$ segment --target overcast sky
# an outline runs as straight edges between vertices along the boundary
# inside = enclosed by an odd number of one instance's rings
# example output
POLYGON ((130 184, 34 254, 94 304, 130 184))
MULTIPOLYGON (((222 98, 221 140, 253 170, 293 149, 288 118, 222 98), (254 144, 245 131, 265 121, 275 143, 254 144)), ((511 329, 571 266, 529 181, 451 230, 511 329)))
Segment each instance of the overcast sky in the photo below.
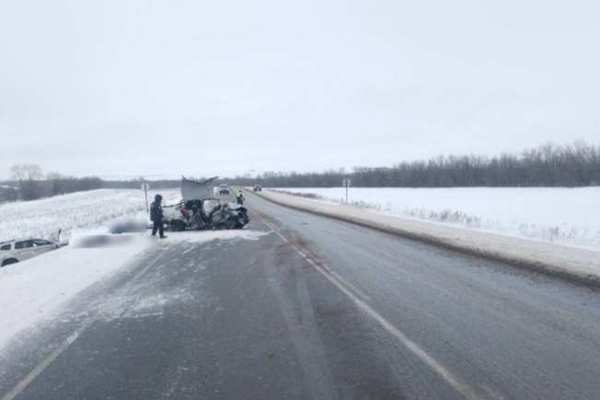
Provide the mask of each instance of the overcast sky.
POLYGON ((5 178, 12 163, 37 162, 46 170, 78 175, 95 174, 107 177, 202 175, 225 175, 273 170, 318 170, 328 168, 382 165, 446 154, 511 152, 548 142, 562 143, 582 139, 600 145, 600 35, 600 7, 596 1, 512 0, 495 1, 309 0, 295 1, 105 0, 0 0, 0 178, 5 178))

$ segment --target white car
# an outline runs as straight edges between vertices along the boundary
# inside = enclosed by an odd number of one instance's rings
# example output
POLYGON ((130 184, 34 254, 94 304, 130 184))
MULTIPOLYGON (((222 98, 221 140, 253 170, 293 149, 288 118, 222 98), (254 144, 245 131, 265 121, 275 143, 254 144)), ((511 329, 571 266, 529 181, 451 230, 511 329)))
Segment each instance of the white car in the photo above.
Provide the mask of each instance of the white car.
POLYGON ((227 196, 231 195, 231 188, 226 184, 222 184, 218 186, 213 188, 213 192, 215 196, 219 197, 220 196, 227 196))
POLYGON ((59 243, 48 240, 40 239, 25 239, 21 240, 15 240, 4 242, 0 242, 0 267, 2 267, 22 261, 35 257, 39 255, 58 248, 62 246, 59 243))

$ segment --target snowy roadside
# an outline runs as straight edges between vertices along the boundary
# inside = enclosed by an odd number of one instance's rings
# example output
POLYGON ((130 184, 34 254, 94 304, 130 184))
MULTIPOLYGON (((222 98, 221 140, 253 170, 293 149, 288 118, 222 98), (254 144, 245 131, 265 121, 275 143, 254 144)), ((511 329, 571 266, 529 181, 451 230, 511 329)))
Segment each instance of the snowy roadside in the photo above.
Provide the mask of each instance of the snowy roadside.
POLYGON ((257 240, 266 233, 254 231, 240 230, 238 231, 219 231, 170 233, 166 240, 153 239, 142 233, 113 235, 105 233, 86 234, 75 238, 72 245, 11 266, 0 269, 0 326, 0 352, 18 333, 35 328, 44 322, 52 320, 58 316, 66 304, 78 294, 97 282, 107 279, 130 266, 146 252, 164 248, 174 245, 183 245, 191 250, 200 244, 216 240, 257 240))
MULTIPOLYGON (((83 228, 97 227, 117 218, 134 214, 144 217, 145 207, 144 193, 139 190, 102 189, 93 191, 76 193, 33 201, 8 203, 0 205, 0 241, 22 238, 35 237, 49 239, 56 239, 58 230, 63 229, 63 239, 68 240, 72 231, 83 228)), ((162 192, 167 203, 174 202, 180 198, 179 190, 168 190, 162 192)))
MULTIPOLYGON (((487 232, 598 250, 600 250, 600 215, 597 211, 600 200, 600 187, 565 188, 561 187, 453 187, 451 188, 350 188, 349 201, 353 206, 403 218, 412 219, 487 232)), ((341 204, 345 204, 345 188, 295 188, 277 189, 286 192, 290 192, 300 196, 341 204)))
POLYGON ((137 235, 117 235, 112 243, 102 243, 97 239, 102 236, 92 236, 82 239, 81 243, 44 254, 33 259, 0 269, 0 320, 2 327, 0 331, 0 350, 15 335, 24 329, 34 327, 37 322, 50 319, 63 304, 90 285, 113 274, 122 268, 138 255, 150 247, 152 241, 139 234, 137 235))
MULTIPOLYGON (((0 342, 0 351, 20 332, 31 329, 58 316, 65 305, 78 294, 97 282, 107 279, 131 265, 148 251, 188 242, 190 247, 214 240, 256 240, 262 234, 251 231, 195 232, 171 233, 168 239, 160 241, 150 239, 144 229, 147 219, 143 192, 134 190, 97 190, 66 195, 35 201, 4 204, 0 206, 0 240, 21 237, 50 237, 60 228, 71 241, 71 245, 10 266, 0 268, 0 342)), ((178 190, 161 191, 167 204, 179 201, 180 195, 178 190)))
POLYGON ((589 284, 600 285, 600 252, 591 250, 526 239, 432 223, 387 215, 346 205, 329 203, 271 191, 264 191, 256 195, 278 204, 313 213, 346 221, 453 249, 529 268, 589 284))

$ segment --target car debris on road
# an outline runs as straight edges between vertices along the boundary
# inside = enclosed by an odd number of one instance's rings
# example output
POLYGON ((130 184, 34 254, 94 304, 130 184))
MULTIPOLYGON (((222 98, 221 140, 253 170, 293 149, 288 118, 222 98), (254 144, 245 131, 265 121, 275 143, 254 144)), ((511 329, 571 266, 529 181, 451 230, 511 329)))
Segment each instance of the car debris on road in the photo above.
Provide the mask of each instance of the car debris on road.
MULTIPOLYGON (((211 196, 210 184, 218 178, 215 177, 201 182, 185 178, 182 179, 181 187, 182 199, 180 203, 163 208, 165 225, 170 231, 198 230, 243 229, 249 222, 247 209, 240 204, 219 199, 211 196)), ((220 185, 213 188, 213 193, 226 193, 231 196, 231 189, 226 185, 220 185)))

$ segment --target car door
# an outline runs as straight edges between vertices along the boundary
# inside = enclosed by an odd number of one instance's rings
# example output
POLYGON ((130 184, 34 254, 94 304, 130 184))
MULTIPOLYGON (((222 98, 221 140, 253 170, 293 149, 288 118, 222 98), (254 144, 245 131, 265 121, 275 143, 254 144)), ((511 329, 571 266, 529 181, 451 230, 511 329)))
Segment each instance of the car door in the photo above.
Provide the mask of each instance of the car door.
POLYGON ((32 256, 36 256, 52 250, 56 248, 55 244, 49 241, 40 239, 34 239, 33 242, 34 246, 32 250, 32 256))
POLYGON ((21 261, 31 258, 35 255, 34 252, 34 244, 33 240, 25 240, 23 241, 16 241, 14 248, 14 254, 17 259, 21 261))

